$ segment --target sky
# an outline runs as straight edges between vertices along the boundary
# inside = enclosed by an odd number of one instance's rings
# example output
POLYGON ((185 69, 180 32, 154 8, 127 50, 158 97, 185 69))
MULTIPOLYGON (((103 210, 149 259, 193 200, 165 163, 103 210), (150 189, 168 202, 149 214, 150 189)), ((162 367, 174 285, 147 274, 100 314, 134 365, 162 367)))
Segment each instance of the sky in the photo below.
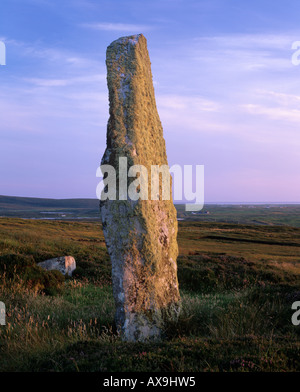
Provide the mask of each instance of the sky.
POLYGON ((163 126, 169 165, 204 165, 205 202, 300 202, 300 65, 292 64, 293 42, 300 41, 300 0, 59 0, 1 0, 0 13, 0 40, 6 45, 6 65, 0 65, 0 195, 55 198, 95 198, 98 181, 96 171, 105 149, 108 114, 108 97, 105 60, 107 46, 116 39, 123 36, 142 33, 147 39, 158 111, 163 126))

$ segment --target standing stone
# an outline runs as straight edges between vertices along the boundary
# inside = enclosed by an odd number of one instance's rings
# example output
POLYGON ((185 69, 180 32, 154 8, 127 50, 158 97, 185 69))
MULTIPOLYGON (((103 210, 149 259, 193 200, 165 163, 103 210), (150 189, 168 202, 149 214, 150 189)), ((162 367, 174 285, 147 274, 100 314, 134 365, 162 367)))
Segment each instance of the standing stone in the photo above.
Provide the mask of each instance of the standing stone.
POLYGON ((161 193, 158 200, 151 200, 151 185, 149 185, 148 200, 135 199, 120 196, 119 181, 129 180, 126 190, 137 177, 127 178, 128 169, 134 165, 142 165, 147 168, 149 183, 151 176, 151 165, 168 165, 162 127, 157 110, 152 79, 151 66, 145 37, 140 34, 132 36, 120 38, 108 46, 106 59, 110 109, 110 116, 107 128, 107 147, 101 162, 102 165, 112 165, 116 171, 117 200, 100 200, 100 207, 105 239, 112 266, 113 293, 116 305, 116 324, 124 341, 137 341, 160 340, 163 336, 167 320, 177 318, 180 307, 180 299, 177 276, 177 266, 176 262, 178 254, 177 235, 177 216, 171 195, 170 200, 162 200, 161 193), (125 176, 119 173, 119 158, 127 158, 127 169, 125 176))

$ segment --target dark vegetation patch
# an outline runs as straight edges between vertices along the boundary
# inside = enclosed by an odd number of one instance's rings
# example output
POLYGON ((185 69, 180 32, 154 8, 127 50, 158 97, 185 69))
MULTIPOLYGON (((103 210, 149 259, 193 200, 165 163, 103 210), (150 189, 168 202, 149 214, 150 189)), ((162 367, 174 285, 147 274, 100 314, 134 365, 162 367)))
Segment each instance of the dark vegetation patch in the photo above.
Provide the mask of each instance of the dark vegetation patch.
POLYGON ((7 310, 7 325, 0 327, 1 371, 227 371, 299 371, 300 328, 291 323, 292 303, 300 300, 300 272, 299 237, 300 229, 286 226, 259 226, 227 223, 205 222, 180 222, 178 238, 180 254, 178 258, 178 276, 182 300, 182 311, 178 321, 167 324, 165 341, 160 344, 126 344, 121 342, 114 326, 114 304, 111 285, 111 268, 100 223, 61 221, 40 221, 2 218, 0 222, 0 301, 5 302, 7 310), (37 262, 63 255, 72 255, 76 258, 77 269, 72 278, 65 278, 58 272, 47 272, 37 266, 37 262))

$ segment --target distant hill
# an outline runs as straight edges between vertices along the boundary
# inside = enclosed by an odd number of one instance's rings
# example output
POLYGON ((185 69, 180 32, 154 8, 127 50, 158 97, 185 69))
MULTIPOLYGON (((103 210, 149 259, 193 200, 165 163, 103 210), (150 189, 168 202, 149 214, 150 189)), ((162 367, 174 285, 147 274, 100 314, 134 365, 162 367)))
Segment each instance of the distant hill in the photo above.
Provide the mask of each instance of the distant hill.
POLYGON ((0 216, 10 217, 31 218, 56 219, 61 218, 73 218, 77 219, 81 217, 91 218, 95 219, 100 217, 99 212, 99 199, 56 199, 38 198, 26 197, 4 196, 0 196, 0 216))
POLYGON ((54 209, 69 208, 99 209, 99 199, 52 199, 42 198, 26 197, 4 196, 0 196, 0 210, 17 210, 15 209, 22 210, 34 210, 38 208, 56 208, 54 209))

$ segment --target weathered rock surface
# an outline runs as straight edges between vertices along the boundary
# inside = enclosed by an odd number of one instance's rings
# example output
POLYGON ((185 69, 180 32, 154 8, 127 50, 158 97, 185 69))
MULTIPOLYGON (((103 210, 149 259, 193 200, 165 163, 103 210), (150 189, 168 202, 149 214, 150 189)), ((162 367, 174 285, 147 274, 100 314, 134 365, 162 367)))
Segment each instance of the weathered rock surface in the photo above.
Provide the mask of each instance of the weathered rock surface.
POLYGON ((64 256, 60 257, 51 259, 38 263, 39 266, 46 270, 57 270, 61 272, 62 274, 72 276, 73 271, 76 269, 76 263, 74 257, 70 256, 64 256))
MULTIPOLYGON (((176 262, 178 254, 177 237, 177 214, 172 200, 151 200, 151 188, 149 184, 149 200, 124 200, 119 195, 119 180, 124 181, 119 175, 119 157, 126 157, 128 164, 127 169, 133 165, 142 165, 146 167, 150 177, 151 165, 168 165, 162 126, 157 112, 146 38, 140 34, 133 36, 120 38, 112 43, 107 49, 107 77, 110 107, 110 116, 107 129, 107 147, 101 162, 102 165, 112 165, 117 171, 117 201, 107 200, 100 202, 101 214, 105 239, 112 264, 113 293, 116 305, 116 323, 125 341, 137 341, 158 340, 162 338, 165 324, 170 318, 177 318, 180 307, 180 299, 177 275, 177 266, 176 262)), ((133 179, 128 179, 128 185, 133 179)))

